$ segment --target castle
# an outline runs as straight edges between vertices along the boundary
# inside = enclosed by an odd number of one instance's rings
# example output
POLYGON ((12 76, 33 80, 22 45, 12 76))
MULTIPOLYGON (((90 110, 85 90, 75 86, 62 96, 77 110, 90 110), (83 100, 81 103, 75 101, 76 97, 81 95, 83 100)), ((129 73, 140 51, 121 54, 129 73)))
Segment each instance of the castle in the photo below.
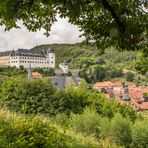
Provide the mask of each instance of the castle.
POLYGON ((30 64, 32 68, 55 68, 55 53, 53 49, 44 50, 38 51, 40 50, 35 50, 19 49, 15 51, 10 51, 0 52, 0 67, 5 67, 9 66, 13 67, 14 66, 18 68, 21 66, 28 69, 30 64))

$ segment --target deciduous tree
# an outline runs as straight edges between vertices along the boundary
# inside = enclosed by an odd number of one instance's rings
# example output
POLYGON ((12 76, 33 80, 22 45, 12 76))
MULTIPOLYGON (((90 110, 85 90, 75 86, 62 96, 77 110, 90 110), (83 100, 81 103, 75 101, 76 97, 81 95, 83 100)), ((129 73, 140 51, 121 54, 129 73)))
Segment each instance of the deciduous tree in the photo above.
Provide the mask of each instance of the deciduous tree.
POLYGON ((77 25, 80 29, 84 31, 84 35, 87 40, 95 41, 95 43, 99 48, 104 49, 109 46, 114 46, 121 49, 131 49, 135 50, 141 48, 147 50, 148 44, 148 32, 147 30, 148 26, 147 22, 148 22, 147 12, 148 4, 148 0, 53 0, 7 0, 0 0, 0 24, 5 25, 6 31, 14 27, 18 28, 19 27, 17 23, 18 20, 22 20, 24 25, 26 26, 28 30, 32 31, 36 31, 42 28, 46 29, 46 35, 48 35, 52 25, 56 20, 57 13, 61 18, 68 17, 70 23, 77 25))

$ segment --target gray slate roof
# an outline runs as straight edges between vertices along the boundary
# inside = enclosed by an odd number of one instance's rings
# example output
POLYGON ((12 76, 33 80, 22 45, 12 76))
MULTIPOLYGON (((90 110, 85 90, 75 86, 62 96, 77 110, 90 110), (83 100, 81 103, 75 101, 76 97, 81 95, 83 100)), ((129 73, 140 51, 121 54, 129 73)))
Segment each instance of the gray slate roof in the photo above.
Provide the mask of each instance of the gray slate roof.
POLYGON ((51 83, 56 87, 60 89, 64 89, 65 88, 70 84, 71 84, 75 87, 76 85, 77 87, 81 79, 77 77, 69 76, 53 76, 55 77, 50 77, 51 83))
POLYGON ((31 50, 23 49, 19 49, 15 51, 10 55, 13 56, 28 56, 33 57, 31 56, 36 57, 45 57, 46 53, 42 51, 38 50, 31 50))
POLYGON ((14 51, 12 50, 13 51, 8 51, 0 52, 0 56, 7 56, 12 55, 10 54, 14 51))
POLYGON ((13 50, 14 51, 10 51, 0 52, 0 56, 5 56, 9 55, 14 56, 23 56, 38 57, 46 57, 47 53, 54 53, 54 49, 42 50, 37 50, 33 49, 29 50, 25 49, 19 49, 15 51, 13 50))

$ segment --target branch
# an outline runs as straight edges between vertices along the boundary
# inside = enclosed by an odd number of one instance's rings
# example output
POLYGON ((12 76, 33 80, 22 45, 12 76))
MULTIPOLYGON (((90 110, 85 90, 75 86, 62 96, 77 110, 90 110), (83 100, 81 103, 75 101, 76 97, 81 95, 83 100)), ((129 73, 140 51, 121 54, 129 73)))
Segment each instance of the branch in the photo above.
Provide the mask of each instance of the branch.
POLYGON ((108 2, 108 0, 102 0, 102 3, 105 9, 107 9, 112 15, 118 27, 119 32, 122 34, 124 34, 125 30, 125 27, 123 23, 121 22, 114 9, 108 2))

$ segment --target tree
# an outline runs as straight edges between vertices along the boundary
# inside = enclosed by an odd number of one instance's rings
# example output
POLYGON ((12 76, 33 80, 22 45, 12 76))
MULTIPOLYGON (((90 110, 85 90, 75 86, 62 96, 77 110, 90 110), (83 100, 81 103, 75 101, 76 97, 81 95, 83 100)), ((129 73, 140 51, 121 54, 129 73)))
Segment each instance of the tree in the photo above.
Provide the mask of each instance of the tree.
POLYGON ((110 73, 111 78, 117 77, 121 77, 122 75, 122 69, 118 68, 115 68, 111 69, 109 73, 110 73))
POLYGON ((87 40, 95 41, 95 45, 103 50, 107 47, 111 45, 121 49, 133 49, 133 50, 141 48, 145 49, 148 47, 147 40, 148 35, 147 28, 147 19, 148 19, 146 11, 148 7, 148 1, 146 0, 113 0, 68 0, 16 0, 5 0, 7 1, 0 0, 0 24, 5 25, 6 31, 13 27, 20 28, 17 24, 17 20, 22 20, 24 25, 26 26, 28 30, 35 31, 42 28, 46 29, 46 35, 48 35, 52 25, 56 20, 56 16, 58 13, 61 18, 69 17, 69 21, 73 24, 78 25, 80 29, 84 31, 83 35, 85 36, 87 40))
POLYGON ((12 110, 24 113, 49 113, 50 111, 50 103, 52 99, 52 96, 55 92, 55 90, 52 85, 47 78, 46 80, 43 79, 38 80, 32 79, 33 80, 28 79, 16 78, 10 78, 4 81, 3 80, 0 90, 0 101, 4 102, 4 105, 7 107, 11 110, 12 110))
POLYGON ((105 68, 101 66, 97 65, 94 69, 94 79, 99 80, 97 81, 102 81, 108 79, 108 74, 105 68))
POLYGON ((133 81, 134 79, 134 73, 133 73, 129 71, 126 73, 126 77, 127 81, 133 81))

